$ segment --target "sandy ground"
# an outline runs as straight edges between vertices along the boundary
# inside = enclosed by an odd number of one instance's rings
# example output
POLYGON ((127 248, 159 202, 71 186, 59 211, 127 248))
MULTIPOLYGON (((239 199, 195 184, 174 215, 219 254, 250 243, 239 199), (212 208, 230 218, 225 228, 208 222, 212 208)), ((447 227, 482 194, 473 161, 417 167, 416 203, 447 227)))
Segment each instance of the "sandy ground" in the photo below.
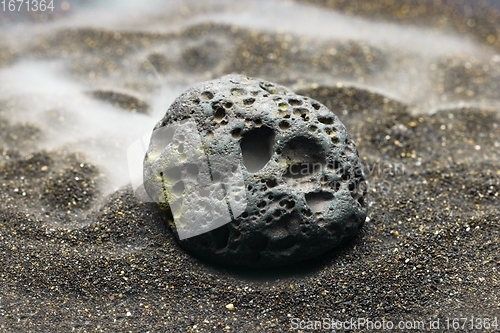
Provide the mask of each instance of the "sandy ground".
MULTIPOLYGON (((338 331, 369 332, 368 320, 386 330, 392 324, 395 331, 452 331, 453 319, 460 318, 458 331, 500 331, 500 14, 485 3, 436 6, 428 0, 417 6, 412 2, 364 1, 332 1, 301 2, 308 11, 343 14, 344 19, 375 18, 384 24, 456 34, 458 39, 475 46, 475 50, 461 49, 462 43, 420 53, 407 46, 353 38, 328 37, 326 33, 288 33, 242 22, 192 22, 174 31, 151 31, 164 17, 175 17, 168 10, 149 13, 151 28, 131 23, 124 29, 79 25, 71 29, 56 25, 67 16, 45 18, 33 36, 17 43, 8 36, 20 30, 0 29, 0 70, 10 69, 27 59, 57 63, 74 81, 85 85, 85 97, 118 110, 119 117, 158 120, 150 93, 159 87, 154 75, 160 75, 179 87, 228 73, 244 73, 284 84, 327 105, 344 122, 357 145, 369 182, 369 218, 358 236, 342 248, 289 267, 265 270, 241 269, 207 264, 181 250, 153 204, 138 201, 127 186, 108 194, 109 173, 77 145, 64 144, 55 149, 46 143, 60 131, 77 132, 78 118, 56 125, 64 108, 47 108, 39 119, 30 111, 44 93, 1 94, 0 106, 0 332, 248 332, 327 331, 337 320, 345 323, 338 331)), ((179 22, 193 13, 179 8, 179 22)))

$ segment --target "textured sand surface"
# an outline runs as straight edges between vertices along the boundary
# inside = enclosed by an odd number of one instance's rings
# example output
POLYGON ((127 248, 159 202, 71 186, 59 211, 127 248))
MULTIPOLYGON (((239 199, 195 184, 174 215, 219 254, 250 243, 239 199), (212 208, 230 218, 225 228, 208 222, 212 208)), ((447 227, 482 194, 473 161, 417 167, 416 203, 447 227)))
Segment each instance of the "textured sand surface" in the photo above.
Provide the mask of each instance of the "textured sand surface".
MULTIPOLYGON (((0 13, 0 52, 0 332, 287 332, 312 321, 355 320, 359 318, 395 324, 422 321, 426 327, 406 331, 429 331, 431 321, 441 320, 432 332, 447 332, 446 318, 500 318, 500 12, 496 1, 399 1, 252 1, 241 3, 221 1, 170 3, 156 0, 143 4, 85 5, 77 1, 58 5, 55 13, 0 13), (127 145, 152 129, 176 96, 191 84, 231 73, 258 76, 290 87, 300 94, 316 98, 335 112, 353 137, 365 167, 369 185, 369 219, 358 236, 345 247, 283 269, 255 270, 210 265, 189 255, 179 247, 153 204, 137 201, 128 185, 127 145)), ((366 326, 352 327, 354 332, 371 332, 366 326)), ((471 323, 456 331, 471 331, 471 323)))

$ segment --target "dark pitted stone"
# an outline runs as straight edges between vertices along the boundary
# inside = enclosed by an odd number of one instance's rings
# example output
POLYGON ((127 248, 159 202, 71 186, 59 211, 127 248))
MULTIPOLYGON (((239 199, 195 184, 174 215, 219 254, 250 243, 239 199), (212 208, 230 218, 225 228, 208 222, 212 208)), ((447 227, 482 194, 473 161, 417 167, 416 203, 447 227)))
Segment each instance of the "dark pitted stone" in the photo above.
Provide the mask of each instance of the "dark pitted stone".
POLYGON ((317 101, 294 93, 285 87, 264 80, 236 75, 227 76, 194 86, 177 98, 161 121, 156 125, 144 164, 144 187, 153 201, 167 201, 159 204, 182 247, 194 254, 211 262, 254 267, 282 266, 319 255, 335 247, 354 236, 363 224, 367 213, 365 180, 357 150, 346 129, 334 113, 317 101), (223 173, 228 180, 228 170, 233 171, 232 186, 222 186, 221 198, 216 199, 217 191, 203 194, 203 190, 194 191, 196 182, 188 181, 189 177, 203 181, 216 183, 223 173), (220 227, 189 237, 184 236, 207 227, 222 213, 212 213, 220 208, 228 208, 227 221, 219 220, 220 227), (189 121, 193 124, 169 135, 154 135, 163 128, 189 121), (187 221, 177 223, 183 212, 192 211, 193 195, 196 191, 202 196, 187 221), (223 206, 214 204, 214 200, 222 200, 223 206), (196 151, 201 146, 202 153, 197 156, 196 151), (201 138, 189 141, 184 137, 201 138))

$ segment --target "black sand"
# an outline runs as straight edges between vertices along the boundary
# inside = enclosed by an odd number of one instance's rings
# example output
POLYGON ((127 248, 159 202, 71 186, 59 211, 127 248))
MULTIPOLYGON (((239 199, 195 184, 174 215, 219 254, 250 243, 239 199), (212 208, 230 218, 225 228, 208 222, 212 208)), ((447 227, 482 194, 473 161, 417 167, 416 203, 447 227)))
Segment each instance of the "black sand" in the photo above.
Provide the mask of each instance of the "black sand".
MULTIPOLYGON (((342 41, 327 42, 258 31, 209 23, 189 27, 179 33, 123 32, 85 28, 66 30, 37 39, 17 50, 0 49, 0 66, 10 66, 24 56, 43 59, 65 59, 74 78, 85 81, 90 71, 97 76, 122 78, 123 85, 138 92, 129 99, 118 93, 99 94, 99 100, 119 96, 120 101, 109 101, 130 112, 124 101, 144 105, 148 104, 135 97, 148 94, 147 74, 153 64, 159 73, 213 77, 232 72, 258 76, 295 87, 299 93, 318 99, 339 115, 357 144, 369 181, 369 219, 358 236, 342 248, 291 267, 266 270, 239 269, 210 265, 183 252, 152 204, 138 202, 128 187, 104 197, 101 187, 107 177, 82 154, 75 151, 48 151, 36 148, 45 132, 29 121, 13 122, 8 115, 17 112, 15 100, 0 100, 0 331, 10 332, 294 332, 294 322, 327 319, 346 321, 361 318, 394 323, 395 331, 447 331, 446 321, 455 318, 496 318, 500 329, 500 148, 500 62, 481 59, 440 59, 432 88, 436 94, 446 94, 458 102, 431 114, 428 109, 418 114, 411 105, 352 84, 331 84, 331 78, 373 78, 393 58, 381 47, 342 41), (167 42, 185 47, 181 58, 170 59, 150 46, 167 42), (120 57, 134 57, 138 48, 142 53, 131 67, 124 68, 120 57), (338 45, 336 56, 327 57, 329 45, 338 45), (297 53, 283 47, 283 42, 298 46, 297 53), (472 101, 490 101, 490 107, 479 107, 472 101), (430 322, 440 319, 439 329, 430 330, 430 322), (414 328, 397 329, 400 320, 414 328), (258 59, 272 53, 276 55, 263 62, 258 59), (122 49, 118 59, 115 49, 122 49)), ((482 24, 461 33, 495 52, 499 48, 500 14, 483 6, 478 11, 482 24)), ((418 18, 399 18, 387 14, 401 9, 385 5, 368 14, 332 0, 329 7, 402 24, 418 24, 418 18)), ((424 23, 443 29, 459 29, 469 17, 445 5, 436 7, 427 2, 428 11, 446 10, 451 20, 441 28, 437 22, 442 15, 427 15, 424 23)), ((354 332, 372 331, 364 326, 352 327, 354 332)), ((455 331, 472 331, 471 322, 455 331)), ((496 331, 480 328, 476 319, 473 331, 496 331)))

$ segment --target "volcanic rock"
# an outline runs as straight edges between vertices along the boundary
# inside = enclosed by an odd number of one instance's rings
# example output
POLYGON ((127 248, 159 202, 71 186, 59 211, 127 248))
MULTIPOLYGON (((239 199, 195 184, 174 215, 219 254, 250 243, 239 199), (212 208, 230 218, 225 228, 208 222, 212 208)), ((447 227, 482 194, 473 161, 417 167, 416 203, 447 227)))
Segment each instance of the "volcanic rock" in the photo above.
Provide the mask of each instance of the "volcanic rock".
POLYGON ((329 109, 314 99, 298 95, 284 87, 264 80, 236 75, 229 75, 193 86, 176 99, 164 117, 155 127, 144 163, 144 186, 151 200, 157 202, 182 247, 199 257, 212 262, 253 267, 269 267, 286 265, 322 254, 353 237, 363 225, 367 213, 366 184, 357 150, 345 127, 329 109))

